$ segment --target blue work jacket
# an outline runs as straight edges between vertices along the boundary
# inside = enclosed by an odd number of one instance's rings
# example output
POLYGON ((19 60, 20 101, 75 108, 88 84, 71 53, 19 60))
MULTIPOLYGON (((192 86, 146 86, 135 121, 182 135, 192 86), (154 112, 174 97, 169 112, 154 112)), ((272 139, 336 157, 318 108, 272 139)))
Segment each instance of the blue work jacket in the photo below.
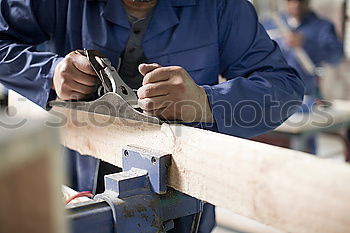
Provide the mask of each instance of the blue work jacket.
MULTIPOLYGON (((342 41, 337 36, 334 25, 330 21, 320 18, 314 12, 310 12, 303 17, 300 25, 296 28, 289 27, 291 30, 300 33, 304 38, 303 48, 317 68, 325 64, 337 64, 341 62, 344 56, 343 45, 342 41)), ((286 45, 281 35, 278 35, 274 38, 281 48, 289 65, 297 69, 297 70, 303 79, 306 89, 305 94, 315 96, 316 94, 317 86, 317 81, 316 74, 311 74, 304 70, 304 69, 300 64, 295 54, 294 50, 286 45)), ((263 24, 267 30, 273 30, 277 28, 275 23, 271 20, 264 20, 263 24)), ((288 25, 288 14, 282 14, 281 17, 284 22, 288 25)))
MULTIPOLYGON (((259 23, 253 6, 246 0, 160 0, 155 8, 142 44, 145 55, 149 62, 156 62, 163 66, 178 65, 186 69, 195 81, 206 89, 216 123, 214 128, 221 133, 247 138, 261 134, 278 126, 293 113, 286 105, 300 101, 304 93, 303 83, 295 70, 288 66, 277 45, 269 38, 264 29, 259 23), (218 84, 219 73, 229 80, 224 83, 218 84)), ((0 27, 0 80, 5 86, 18 92, 44 108, 47 104, 55 68, 60 59, 72 50, 84 48, 100 50, 109 57, 115 66, 125 47, 130 33, 130 25, 125 11, 120 0, 5 0, 1 0, 0 27), (37 52, 33 45, 37 45, 46 41, 51 52, 37 52)))
MULTIPOLYGON (((155 62, 165 66, 178 65, 186 69, 197 84, 205 88, 215 120, 213 125, 201 125, 205 128, 227 134, 247 138, 261 134, 278 126, 296 111, 301 102, 304 92, 303 82, 296 71, 287 64, 277 44, 271 40, 264 29, 259 23, 254 7, 246 0, 158 0, 158 4, 153 11, 151 19, 142 44, 145 55, 149 62, 155 62), (229 80, 218 85, 218 77, 220 74, 229 80)), ((70 51, 83 48, 99 50, 108 56, 115 66, 125 47, 131 30, 127 15, 120 0, 0 0, 1 9, 0 16, 0 80, 7 88, 12 89, 28 98, 39 105, 45 108, 50 97, 50 90, 56 65, 70 51), (48 50, 39 52, 35 46, 45 42, 48 50)), ((79 189, 92 189, 96 161, 88 157, 76 156, 74 168, 81 185, 79 189)), ((209 232, 212 224, 205 231, 203 227, 201 232, 209 232)), ((207 218, 214 219, 212 215, 207 218)))

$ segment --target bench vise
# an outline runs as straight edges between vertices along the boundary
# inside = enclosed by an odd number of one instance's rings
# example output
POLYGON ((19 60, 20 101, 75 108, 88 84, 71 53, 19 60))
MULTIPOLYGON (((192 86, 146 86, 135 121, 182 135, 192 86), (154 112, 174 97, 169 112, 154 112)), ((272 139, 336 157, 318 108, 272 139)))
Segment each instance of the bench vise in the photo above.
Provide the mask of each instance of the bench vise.
POLYGON ((181 217, 196 214, 192 226, 192 233, 197 232, 199 224, 200 215, 203 210, 203 202, 187 195, 167 187, 167 169, 170 165, 171 161, 171 155, 164 153, 135 146, 128 146, 122 150, 122 158, 123 172, 105 176, 105 192, 96 196, 91 201, 74 205, 68 209, 68 217, 70 224, 71 232, 78 233, 143 233, 164 233, 172 229, 175 226, 173 220, 181 217))

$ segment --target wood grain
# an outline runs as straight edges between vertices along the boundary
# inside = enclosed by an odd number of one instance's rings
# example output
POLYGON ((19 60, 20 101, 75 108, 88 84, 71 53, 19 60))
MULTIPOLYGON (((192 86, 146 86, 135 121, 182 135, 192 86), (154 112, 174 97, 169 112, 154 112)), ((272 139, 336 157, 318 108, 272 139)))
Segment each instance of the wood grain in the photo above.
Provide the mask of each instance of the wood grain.
POLYGON ((94 114, 56 108, 54 111, 65 116, 67 120, 63 127, 63 144, 84 154, 94 156, 118 166, 121 166, 121 150, 125 145, 134 144, 171 153, 173 162, 170 168, 168 183, 173 188, 202 200, 206 201, 285 232, 312 233, 339 233, 350 232, 350 218, 348 214, 350 210, 350 166, 320 159, 304 153, 276 147, 202 130, 178 125, 153 125, 94 114), (96 125, 96 121, 104 124, 96 125))

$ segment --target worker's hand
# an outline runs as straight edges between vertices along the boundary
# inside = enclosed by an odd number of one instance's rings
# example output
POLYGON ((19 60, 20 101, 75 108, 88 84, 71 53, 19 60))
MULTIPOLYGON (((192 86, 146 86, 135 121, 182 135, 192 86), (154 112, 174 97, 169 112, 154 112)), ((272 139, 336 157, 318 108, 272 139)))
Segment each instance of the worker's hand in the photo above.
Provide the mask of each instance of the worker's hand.
POLYGON ((186 122, 212 122, 214 121, 205 90, 196 84, 187 72, 182 68, 177 66, 163 67, 157 64, 142 64, 138 67, 140 72, 144 77, 142 87, 138 89, 139 105, 146 114, 159 117, 168 120, 180 120, 186 122))
POLYGON ((292 48, 299 48, 303 46, 304 41, 304 37, 300 33, 295 32, 288 34, 285 38, 285 40, 288 46, 292 48))
POLYGON ((56 92, 59 98, 63 100, 72 100, 85 99, 90 97, 97 89, 97 87, 100 82, 86 57, 82 55, 77 52, 71 52, 57 65, 55 71, 53 79, 53 88, 56 92))

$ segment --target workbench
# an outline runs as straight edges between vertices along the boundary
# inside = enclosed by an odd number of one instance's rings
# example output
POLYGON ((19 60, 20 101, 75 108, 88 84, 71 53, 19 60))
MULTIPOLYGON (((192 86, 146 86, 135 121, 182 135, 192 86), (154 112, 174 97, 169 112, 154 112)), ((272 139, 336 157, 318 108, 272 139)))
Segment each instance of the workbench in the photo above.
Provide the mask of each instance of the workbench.
MULTIPOLYGON (((123 151, 129 145, 135 145, 161 151, 171 156, 171 164, 167 169, 167 184, 169 188, 194 198, 226 209, 235 213, 284 232, 307 233, 337 233, 350 232, 350 220, 349 216, 350 204, 349 200, 350 194, 349 182, 350 178, 350 165, 343 163, 339 163, 318 158, 308 154, 220 134, 181 125, 167 124, 158 125, 124 119, 116 117, 66 109, 57 107, 51 110, 54 121, 44 123, 53 126, 60 127, 62 132, 61 137, 62 144, 83 154, 93 156, 117 166, 122 167, 126 157, 123 151)), ((337 117, 338 121, 329 125, 336 125, 345 121, 337 117)), ((338 109, 342 108, 346 110, 346 106, 340 104, 338 109)), ((25 108, 17 108, 19 114, 25 108)), ((350 115, 344 114, 346 120, 350 115)))
POLYGON ((280 230, 283 232, 314 233, 341 233, 350 231, 350 219, 347 213, 350 209, 349 195, 350 191, 348 184, 350 179, 350 169, 349 165, 322 159, 300 152, 277 147, 180 125, 170 125, 165 123, 161 125, 149 124, 115 117, 59 108, 54 108, 50 111, 57 116, 61 116, 64 122, 62 126, 62 142, 65 146, 78 151, 82 154, 90 155, 103 160, 117 166, 122 166, 122 151, 125 145, 135 145, 160 150, 171 154, 171 164, 168 171, 168 187, 198 199, 229 210, 240 215, 280 230))
POLYGON ((340 137, 344 143, 346 161, 350 161, 350 151, 349 142, 347 137, 337 132, 340 130, 347 130, 350 126, 350 101, 342 100, 330 100, 331 106, 326 108, 322 107, 315 107, 311 113, 296 113, 283 124, 275 130, 264 135, 256 138, 254 140, 288 148, 300 151, 308 152, 307 140, 311 137, 315 136, 320 133, 325 133, 334 135, 340 137))

